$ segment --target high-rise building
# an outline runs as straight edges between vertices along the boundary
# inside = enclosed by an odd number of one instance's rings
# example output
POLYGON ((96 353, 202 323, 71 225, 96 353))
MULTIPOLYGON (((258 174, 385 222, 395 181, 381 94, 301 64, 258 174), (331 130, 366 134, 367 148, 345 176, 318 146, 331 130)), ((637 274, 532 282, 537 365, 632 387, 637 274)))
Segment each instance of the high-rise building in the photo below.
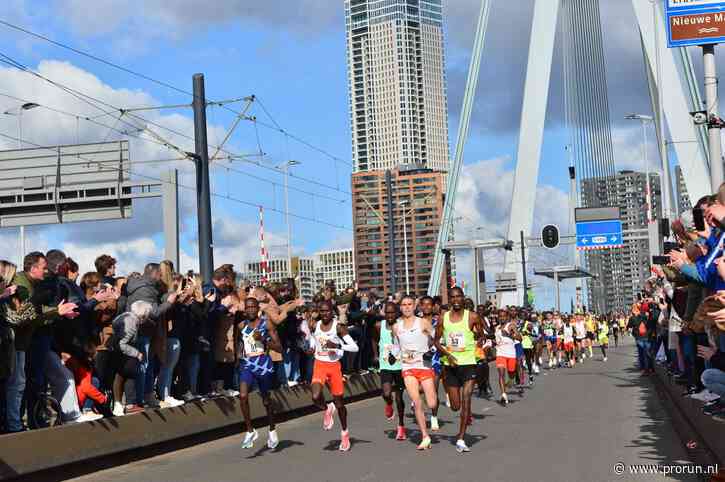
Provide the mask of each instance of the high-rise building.
MULTIPOLYGON (((311 301, 317 289, 317 278, 315 270, 315 260, 311 257, 292 257, 292 274, 296 281, 301 296, 307 303, 311 301)), ((288 261, 286 257, 284 258, 273 258, 268 261, 268 271, 266 278, 268 282, 277 282, 289 279, 288 261)), ((245 264, 242 278, 247 280, 255 285, 262 285, 264 276, 261 262, 249 262, 245 264)))
POLYGON ((445 174, 450 164, 442 10, 442 0, 345 0, 350 115, 352 142, 353 175, 352 179, 355 263, 360 289, 373 288, 387 294, 391 289, 390 272, 397 273, 397 290, 406 290, 404 255, 408 251, 408 284, 412 292, 422 293, 427 290, 442 211, 445 188, 445 174), (392 268, 388 244, 386 170, 391 170, 393 179, 392 200, 394 207, 396 267, 392 268), (402 217, 405 213, 407 235, 403 236, 402 217), (407 199, 411 204, 404 208, 397 203, 407 199))
POLYGON ((675 167, 676 192, 678 207, 678 212, 681 213, 690 209, 692 209, 692 203, 689 197, 681 167, 679 165, 675 167))
MULTIPOLYGON (((407 171, 398 168, 391 173, 392 208, 395 237, 395 271, 398 291, 405 291, 408 285, 410 293, 423 294, 427 291, 444 202, 444 173, 427 170, 407 171), (406 251, 408 260, 406 277, 406 251)), ((391 293, 392 252, 390 248, 389 225, 391 221, 388 215, 386 177, 383 170, 353 174, 354 243, 356 272, 361 289, 374 289, 381 294, 391 293)))
POLYGON ((400 166, 413 166, 441 171, 447 170, 449 166, 447 104, 441 0, 345 0, 350 116, 352 131, 352 155, 354 172, 390 169, 400 166))
MULTIPOLYGON (((647 230, 648 222, 646 195, 646 173, 631 171, 620 171, 616 175, 582 180, 582 198, 584 205, 594 196, 609 198, 611 205, 620 207, 620 218, 622 222, 624 247, 587 253, 588 270, 598 276, 588 282, 588 297, 591 308, 601 313, 624 310, 636 300, 636 294, 641 291, 644 281, 650 276, 649 269, 651 263, 647 230)), ((659 173, 649 173, 652 204, 652 219, 659 220, 662 214, 660 180, 659 173)))
POLYGON ((318 252, 314 254, 317 289, 322 288, 326 282, 333 281, 338 289, 344 289, 352 285, 355 281, 354 249, 344 249, 318 252))

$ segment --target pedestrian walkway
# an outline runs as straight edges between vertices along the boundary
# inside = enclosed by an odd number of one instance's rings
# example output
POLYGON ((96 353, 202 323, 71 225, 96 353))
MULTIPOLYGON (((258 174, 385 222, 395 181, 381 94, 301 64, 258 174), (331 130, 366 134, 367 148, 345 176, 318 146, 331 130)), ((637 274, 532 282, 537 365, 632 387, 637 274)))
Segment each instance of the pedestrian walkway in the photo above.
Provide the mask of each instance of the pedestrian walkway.
MULTIPOLYGON (((281 424, 278 429, 281 440, 276 450, 270 450, 261 442, 251 451, 240 448, 241 436, 234 436, 75 479, 79 481, 105 481, 172 480, 176 482, 257 480, 288 481, 464 481, 483 480, 506 481, 592 481, 637 480, 644 476, 629 474, 629 466, 637 464, 669 464, 687 463, 686 451, 651 385, 655 381, 640 376, 635 366, 635 350, 632 341, 610 351, 608 363, 596 357, 571 369, 546 370, 538 377, 534 388, 525 390, 523 397, 513 394, 508 408, 491 401, 474 398, 474 423, 469 432, 471 453, 458 455, 454 446, 458 417, 442 405, 440 412, 441 432, 433 436, 433 448, 423 453, 415 451, 418 436, 411 413, 407 415, 410 440, 395 442, 395 426, 384 419, 382 399, 376 398, 349 405, 352 451, 343 454, 338 451, 339 431, 325 432, 321 430, 322 414, 315 414, 281 424), (624 464, 626 473, 620 476, 615 473, 617 463, 624 464)), ((673 480, 690 480, 677 475, 673 480)), ((260 430, 260 441, 267 435, 260 430)))

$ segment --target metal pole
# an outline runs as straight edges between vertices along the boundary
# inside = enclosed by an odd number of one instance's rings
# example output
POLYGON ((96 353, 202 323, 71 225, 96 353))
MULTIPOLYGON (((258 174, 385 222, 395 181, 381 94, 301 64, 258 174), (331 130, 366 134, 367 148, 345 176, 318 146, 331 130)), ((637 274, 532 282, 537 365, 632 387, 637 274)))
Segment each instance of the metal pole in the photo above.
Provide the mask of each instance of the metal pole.
POLYGON ((197 208, 199 244, 200 270, 203 281, 207 283, 211 282, 213 267, 213 250, 209 170, 209 164, 207 138, 206 105, 204 79, 203 74, 198 73, 193 75, 193 92, 194 96, 193 103, 195 140, 197 189, 197 208))
POLYGON ((653 223, 652 200, 650 185, 650 176, 648 156, 647 149, 647 142, 646 123, 645 119, 640 118, 641 123, 643 135, 643 159, 645 164, 646 178, 646 189, 647 215, 648 223, 653 223))
POLYGON ((173 261, 179 272, 183 272, 180 265, 179 236, 179 220, 178 197, 178 169, 171 169, 166 174, 166 182, 163 184, 162 191, 163 221, 165 246, 165 259, 173 261))
POLYGON ((658 2, 653 0, 652 4, 654 28, 655 50, 657 77, 657 88, 658 108, 656 113, 658 133, 658 141, 663 173, 661 180, 663 188, 661 197, 663 218, 669 219, 673 211, 672 206, 672 188, 670 172, 669 159, 665 135, 664 122, 665 124, 663 103, 664 79, 662 72, 662 66, 660 50, 661 42, 665 41, 660 35, 660 25, 657 14, 658 2))
MULTIPOLYGON (((703 60, 706 102, 708 121, 714 117, 718 118, 718 82, 716 68, 714 48, 714 44, 702 46, 703 52, 703 60)), ((710 162, 711 192, 716 192, 723 181, 723 172, 722 151, 720 133, 720 127, 711 122, 708 131, 709 140, 710 162)))
POLYGON ((529 306, 528 299, 528 288, 527 279, 526 264, 525 249, 524 230, 520 231, 521 249, 522 268, 523 290, 524 295, 523 306, 527 307, 529 306))
POLYGON ((407 238, 406 217, 406 213, 404 208, 403 218, 402 216, 403 224, 404 252, 405 272, 406 290, 406 294, 410 294, 409 276, 408 255, 408 243, 407 238))
POLYGON ((560 313, 560 290, 559 279, 559 275, 555 267, 554 272, 555 291, 556 293, 556 311, 560 313))
POLYGON ((285 206, 285 217, 287 229, 287 255, 288 277, 292 279, 292 268, 291 263, 292 259, 291 250, 291 229, 289 217, 289 202, 288 183, 290 162, 288 160, 285 164, 284 175, 285 206))
POLYGON ((388 229, 389 242, 390 278, 390 285, 392 294, 397 293, 397 279, 396 270, 397 272, 395 245, 395 221, 393 213, 393 204, 392 181, 391 171, 388 168, 385 172, 387 207, 388 229))
POLYGON ((474 301, 476 305, 481 304, 480 297, 480 290, 479 269, 480 271, 479 262, 479 248, 474 246, 473 251, 473 263, 474 267, 473 271, 474 277, 474 284, 473 282, 474 290, 474 301))

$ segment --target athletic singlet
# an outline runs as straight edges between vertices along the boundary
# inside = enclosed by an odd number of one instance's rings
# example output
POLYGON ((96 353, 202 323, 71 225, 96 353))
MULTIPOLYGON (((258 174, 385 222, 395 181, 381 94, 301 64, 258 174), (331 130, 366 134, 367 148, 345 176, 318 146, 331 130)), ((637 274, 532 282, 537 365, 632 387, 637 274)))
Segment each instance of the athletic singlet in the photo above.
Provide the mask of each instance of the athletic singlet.
POLYGON ((609 331, 609 327, 607 323, 599 323, 599 332, 598 337, 600 340, 607 339, 609 331))
POLYGON ((554 327, 553 323, 549 322, 544 322, 543 332, 546 337, 553 337, 554 335, 554 327))
POLYGON ((522 333, 522 337, 521 344, 524 349, 529 349, 533 348, 533 344, 531 332, 532 332, 532 324, 529 322, 525 322, 523 326, 522 333))
POLYGON ((397 356, 396 363, 392 365, 388 362, 388 357, 394 346, 392 334, 391 330, 387 328, 387 321, 382 319, 380 329, 379 352, 379 368, 382 370, 394 370, 398 371, 402 369, 399 357, 397 356))
MULTIPOLYGON (((496 353, 497 357, 516 358, 515 342, 502 327, 497 327, 496 332, 496 353)), ((510 323, 510 322, 503 326, 508 329, 510 323)))
POLYGON ((262 318, 256 328, 251 327, 248 320, 240 331, 243 348, 243 355, 240 360, 240 368, 248 370, 257 375, 265 375, 273 373, 273 364, 271 358, 265 348, 264 341, 268 336, 267 320, 262 318), (255 340, 254 336, 255 332, 259 332, 261 336, 261 340, 255 340))
POLYGON ((322 331, 322 321, 318 321, 314 334, 315 342, 315 359, 324 362, 338 362, 342 356, 340 352, 342 350, 334 349, 330 350, 323 348, 327 341, 331 341, 336 344, 342 345, 342 340, 337 333, 337 319, 334 319, 331 329, 328 331, 322 331))
POLYGON ((574 339, 574 330, 572 326, 570 325, 564 325, 563 329, 563 333, 564 343, 573 343, 574 339))
POLYGON ((596 322, 590 317, 588 317, 586 323, 586 331, 588 332, 592 332, 592 333, 596 331, 596 322))
MULTIPOLYGON (((458 366, 469 365, 476 365, 475 349, 476 345, 474 334, 469 325, 469 310, 464 310, 462 320, 457 322, 450 321, 450 311, 445 313, 443 319, 443 333, 442 340, 446 346, 446 350, 455 357, 458 366)), ((444 360, 444 364, 448 365, 447 356, 444 360)))
POLYGON ((586 332, 585 325, 583 321, 576 321, 575 324, 576 336, 579 338, 583 338, 586 336, 586 332))
POLYGON ((399 343, 401 352, 401 363, 403 370, 430 368, 430 363, 424 360, 423 355, 429 351, 429 336, 423 332, 421 319, 415 316, 412 327, 406 329, 403 318, 399 319, 395 326, 395 329, 399 343))

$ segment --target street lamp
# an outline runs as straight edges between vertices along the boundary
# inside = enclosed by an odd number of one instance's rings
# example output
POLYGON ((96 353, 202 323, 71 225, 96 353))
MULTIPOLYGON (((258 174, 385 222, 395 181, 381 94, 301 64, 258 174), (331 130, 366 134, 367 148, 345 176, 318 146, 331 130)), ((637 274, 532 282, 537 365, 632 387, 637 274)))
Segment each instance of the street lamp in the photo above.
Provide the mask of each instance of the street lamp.
MULTIPOLYGON (((22 113, 25 111, 40 107, 39 104, 32 102, 28 102, 19 106, 15 109, 8 110, 3 112, 4 115, 16 116, 18 119, 18 137, 19 149, 23 149, 22 126, 22 113), (16 114, 13 110, 17 110, 16 114)), ((19 228, 19 246, 20 254, 19 258, 20 262, 19 265, 22 265, 23 260, 25 253, 25 226, 21 225, 19 228)))
POLYGON ((407 238, 406 215, 405 208, 410 205, 410 201, 404 200, 399 202, 399 206, 404 209, 402 217, 403 224, 404 250, 405 275, 406 285, 406 294, 410 294, 409 272, 408 259, 408 245, 407 238))
POLYGON ((628 120, 637 120, 641 122, 643 137, 643 158, 645 163, 646 179, 646 194, 647 212, 648 224, 654 222, 652 211, 652 204, 650 183, 649 166, 647 151, 647 140, 646 123, 654 121, 652 116, 632 113, 624 117, 628 120))
POLYGON ((288 189, 289 167, 296 166, 302 164, 298 161, 293 160, 289 160, 276 168, 283 169, 284 173, 285 208, 285 217, 287 228, 287 254, 288 276, 291 279, 293 275, 291 262, 292 258, 291 251, 291 227, 289 217, 289 198, 288 189))

